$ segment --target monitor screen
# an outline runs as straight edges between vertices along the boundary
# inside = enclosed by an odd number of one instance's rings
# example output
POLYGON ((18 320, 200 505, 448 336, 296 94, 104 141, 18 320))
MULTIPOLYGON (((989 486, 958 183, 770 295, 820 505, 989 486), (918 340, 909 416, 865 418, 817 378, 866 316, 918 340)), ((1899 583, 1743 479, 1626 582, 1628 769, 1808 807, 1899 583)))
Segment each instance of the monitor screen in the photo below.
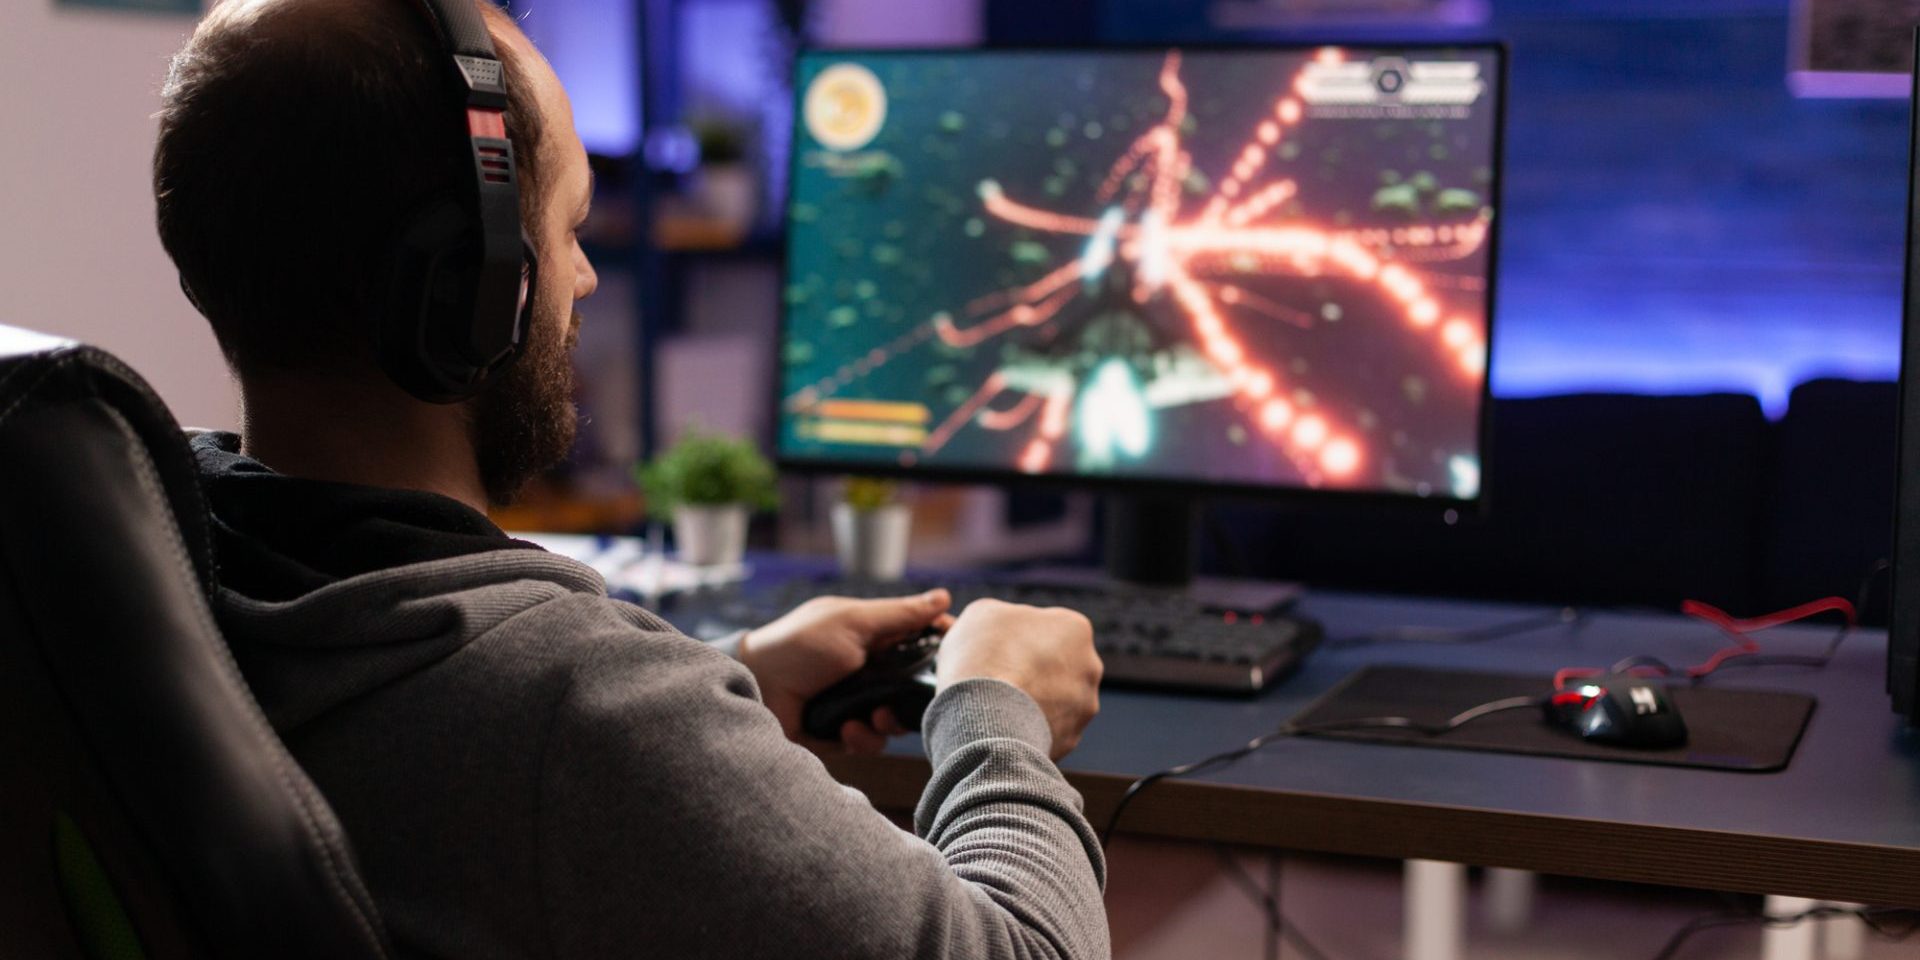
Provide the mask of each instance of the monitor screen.
POLYGON ((799 62, 780 360, 778 450, 786 464, 983 477, 1058 475, 1097 481, 1272 489, 1326 489, 1469 500, 1479 496, 1487 376, 1502 65, 1499 48, 1313 48, 807 53, 799 62))

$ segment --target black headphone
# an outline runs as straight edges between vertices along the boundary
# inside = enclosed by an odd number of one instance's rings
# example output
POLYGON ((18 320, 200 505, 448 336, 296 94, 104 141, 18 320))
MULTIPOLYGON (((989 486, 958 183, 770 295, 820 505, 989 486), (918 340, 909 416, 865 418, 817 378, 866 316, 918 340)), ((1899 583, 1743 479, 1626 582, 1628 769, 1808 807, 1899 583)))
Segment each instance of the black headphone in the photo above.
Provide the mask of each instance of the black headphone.
POLYGON ((530 323, 538 260, 520 221, 518 165, 503 122, 508 100, 503 69, 476 0, 413 0, 426 13, 449 58, 445 65, 463 109, 431 122, 447 124, 451 136, 456 118, 471 170, 451 195, 438 197, 404 219, 396 235, 388 297, 376 325, 375 344, 382 367, 397 384, 422 401, 449 404, 475 395, 488 377, 512 363, 521 352, 530 323))

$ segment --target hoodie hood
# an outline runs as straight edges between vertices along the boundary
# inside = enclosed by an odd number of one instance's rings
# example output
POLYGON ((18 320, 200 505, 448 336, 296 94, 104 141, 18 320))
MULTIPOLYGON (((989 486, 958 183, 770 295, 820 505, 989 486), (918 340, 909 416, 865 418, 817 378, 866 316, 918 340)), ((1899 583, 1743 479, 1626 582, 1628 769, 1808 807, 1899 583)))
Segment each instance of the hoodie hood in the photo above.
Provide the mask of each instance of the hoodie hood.
POLYGON ((313 480, 282 475, 240 452, 241 437, 228 431, 195 434, 190 444, 212 518, 221 583, 252 599, 286 601, 349 577, 408 564, 506 549, 539 550, 535 545, 509 537, 481 513, 453 499, 434 493, 313 480))

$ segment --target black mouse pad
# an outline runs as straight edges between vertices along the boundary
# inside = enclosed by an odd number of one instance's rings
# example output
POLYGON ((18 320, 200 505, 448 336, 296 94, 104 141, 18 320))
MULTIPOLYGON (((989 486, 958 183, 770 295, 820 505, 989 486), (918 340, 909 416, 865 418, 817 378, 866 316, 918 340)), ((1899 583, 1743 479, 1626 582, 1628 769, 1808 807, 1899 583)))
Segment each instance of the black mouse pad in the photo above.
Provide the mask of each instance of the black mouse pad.
MULTIPOLYGON (((1546 720, 1540 708, 1525 708, 1487 715, 1438 736, 1391 728, 1368 728, 1303 734, 1320 737, 1452 749, 1487 751, 1747 772, 1773 772, 1787 766, 1817 701, 1799 693, 1679 685, 1669 686, 1666 690, 1689 730, 1688 744, 1671 749, 1640 749, 1595 743, 1546 720)), ((1540 695, 1551 687, 1551 679, 1539 676, 1444 670, 1408 666, 1376 665, 1360 669, 1291 721, 1302 726, 1367 717, 1404 716, 1424 724, 1438 725, 1474 706, 1510 697, 1540 695)))

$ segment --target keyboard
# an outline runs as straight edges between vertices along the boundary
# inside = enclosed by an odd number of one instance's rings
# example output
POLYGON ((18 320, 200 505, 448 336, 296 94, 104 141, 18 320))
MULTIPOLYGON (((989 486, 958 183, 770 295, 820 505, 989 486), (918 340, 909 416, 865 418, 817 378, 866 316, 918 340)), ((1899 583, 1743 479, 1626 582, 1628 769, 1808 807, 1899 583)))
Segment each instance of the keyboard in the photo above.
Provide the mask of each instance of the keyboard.
POLYGON ((711 635, 768 622, 808 599, 826 595, 875 598, 911 595, 939 585, 951 590, 956 613, 972 600, 986 597, 1035 606, 1058 606, 1078 610, 1093 623, 1096 647, 1105 665, 1104 684, 1221 693, 1255 693, 1290 674, 1321 640, 1323 633, 1317 622, 1299 616, 1218 609, 1176 592, 1005 581, 887 582, 829 579, 792 581, 752 597, 738 595, 720 602, 694 632, 711 635))

